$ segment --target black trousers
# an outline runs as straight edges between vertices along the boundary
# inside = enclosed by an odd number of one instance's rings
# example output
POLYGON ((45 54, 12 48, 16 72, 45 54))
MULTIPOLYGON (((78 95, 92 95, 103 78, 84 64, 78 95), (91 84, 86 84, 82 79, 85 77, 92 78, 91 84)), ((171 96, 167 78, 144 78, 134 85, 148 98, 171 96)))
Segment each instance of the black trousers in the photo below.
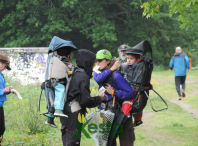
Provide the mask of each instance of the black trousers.
POLYGON ((5 126, 4 113, 3 107, 0 107, 0 146, 3 138, 3 135, 5 130, 5 126))
MULTIPOLYGON (((123 133, 120 133, 119 136, 120 146, 133 146, 134 144, 135 139, 135 135, 133 126, 132 121, 132 117, 128 119, 127 119, 123 125, 123 133)), ((113 142, 112 146, 116 146, 117 145, 116 142, 116 138, 113 142)))
POLYGON ((182 85, 182 89, 185 90, 185 84, 186 76, 175 76, 175 83, 177 92, 180 98, 181 96, 180 85, 182 85))
POLYGON ((74 138, 73 137, 79 129, 79 128, 75 122, 76 122, 81 125, 83 124, 78 121, 78 116, 80 113, 81 117, 83 113, 85 117, 85 111, 86 110, 82 109, 78 111, 70 114, 66 114, 68 115, 68 118, 62 118, 61 116, 60 121, 62 125, 61 129, 62 135, 62 141, 64 146, 80 146, 81 135, 81 131, 80 134, 79 133, 78 137, 74 138))

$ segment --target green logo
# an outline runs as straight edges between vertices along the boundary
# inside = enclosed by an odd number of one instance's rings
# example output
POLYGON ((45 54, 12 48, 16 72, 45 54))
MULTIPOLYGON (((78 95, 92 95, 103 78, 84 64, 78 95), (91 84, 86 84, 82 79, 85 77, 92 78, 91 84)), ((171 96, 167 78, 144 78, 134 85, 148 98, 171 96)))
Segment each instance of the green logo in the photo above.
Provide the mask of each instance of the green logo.
MULTIPOLYGON (((85 138, 91 138, 89 134, 89 133, 93 134, 97 132, 99 128, 99 133, 104 134, 105 132, 108 133, 109 137, 112 135, 109 135, 111 129, 111 127, 113 131, 116 135, 122 133, 123 133, 123 124, 114 124, 113 126, 109 120, 106 124, 102 123, 98 125, 100 126, 98 126, 94 123, 89 124, 89 126, 88 124, 89 122, 91 119, 90 119, 83 124, 79 124, 82 123, 83 123, 85 119, 84 115, 82 113, 82 118, 81 115, 79 112, 78 119, 79 122, 75 122, 78 127, 78 131, 76 132, 72 138, 74 138, 74 139, 78 137, 79 136, 81 132, 87 137, 85 138), (85 127, 88 125, 88 132, 85 130, 85 127), (119 129, 119 131, 116 130, 117 126, 119 129)), ((99 120, 101 123, 100 119, 99 120)))

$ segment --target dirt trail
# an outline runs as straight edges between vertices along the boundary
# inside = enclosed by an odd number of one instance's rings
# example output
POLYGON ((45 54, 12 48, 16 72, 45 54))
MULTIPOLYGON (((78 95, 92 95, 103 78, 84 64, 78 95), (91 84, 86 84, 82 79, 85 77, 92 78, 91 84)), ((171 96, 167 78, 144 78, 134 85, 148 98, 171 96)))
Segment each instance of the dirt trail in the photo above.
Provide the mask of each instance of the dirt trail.
MULTIPOLYGON (((182 100, 180 101, 179 102, 178 98, 176 98, 168 100, 171 101, 171 102, 176 104, 183 108, 184 109, 188 112, 191 113, 194 118, 198 119, 198 110, 197 109, 193 109, 191 105, 183 102, 182 100)), ((198 95, 198 91, 195 92, 188 95, 190 96, 186 96, 185 98, 187 98, 191 96, 198 95)))
MULTIPOLYGON (((152 139, 151 143, 157 141, 168 140, 170 142, 175 143, 172 145, 178 145, 180 142, 180 140, 176 139, 173 137, 169 135, 164 133, 165 134, 158 134, 153 131, 153 128, 158 126, 159 123, 151 123, 153 115, 155 114, 159 114, 160 113, 150 112, 144 109, 143 116, 143 121, 144 123, 136 128, 134 129, 141 130, 149 137, 152 137, 152 139)), ((186 103, 184 103, 185 98, 188 98, 192 96, 198 95, 198 91, 193 91, 195 92, 188 93, 187 96, 180 101, 177 99, 179 98, 169 99, 170 103, 171 102, 178 105, 186 111, 190 113, 194 117, 192 118, 198 119, 198 109, 193 109, 191 105, 186 103)), ((193 85, 194 87, 198 87, 198 83, 197 85, 198 80, 194 80, 190 79, 187 78, 186 83, 194 84, 193 85)), ((165 81, 162 83, 169 82, 170 84, 170 81, 165 81)), ((168 144, 164 144, 164 146, 168 145, 169 146, 170 144, 170 143, 168 144)), ((174 82, 173 80, 172 82, 174 82)), ((176 93, 176 90, 175 91, 176 93)))
MULTIPOLYGON (((175 99, 170 99, 169 101, 178 105, 184 109, 188 112, 191 113, 194 118, 198 119, 198 109, 193 109, 191 105, 183 102, 182 100, 178 100, 178 98, 173 98, 175 99)), ((194 87, 198 86, 197 82, 198 82, 197 80, 188 79, 187 77, 186 83, 190 83, 193 84, 194 87)), ((198 95, 198 91, 193 91, 195 92, 190 93, 184 98, 183 99, 184 101, 186 97, 187 98, 193 96, 198 95)))
MULTIPOLYGON (((198 109, 193 109, 191 105, 183 102, 182 100, 180 101, 179 102, 178 98, 176 98, 168 100, 171 101, 171 102, 176 104, 178 105, 188 112, 191 113, 194 118, 198 119, 198 109)), ((187 77, 186 83, 190 83, 193 84, 194 87, 198 86, 197 82, 198 82, 197 80, 188 79, 187 77)), ((184 98, 183 99, 184 101, 186 97, 187 98, 193 96, 198 95, 198 91, 193 91, 195 92, 190 93, 184 98)))

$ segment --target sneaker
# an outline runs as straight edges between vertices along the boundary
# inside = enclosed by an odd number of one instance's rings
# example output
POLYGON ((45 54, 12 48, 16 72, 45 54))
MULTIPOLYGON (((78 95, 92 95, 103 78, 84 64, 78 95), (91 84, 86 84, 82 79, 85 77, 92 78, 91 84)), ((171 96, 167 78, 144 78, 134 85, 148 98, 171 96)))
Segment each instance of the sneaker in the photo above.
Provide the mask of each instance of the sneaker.
POLYGON ((140 119, 140 121, 134 121, 133 126, 134 127, 141 125, 143 123, 140 119))
POLYGON ((182 96, 182 97, 186 97, 186 95, 183 91, 182 96))
POLYGON ((178 100, 181 100, 182 98, 183 97, 179 97, 178 100))
POLYGON ((56 109, 55 110, 54 116, 60 117, 64 117, 68 118, 68 116, 63 113, 62 110, 56 109))
POLYGON ((56 128, 59 126, 55 125, 54 120, 54 118, 48 117, 46 122, 45 123, 45 124, 50 126, 56 128))

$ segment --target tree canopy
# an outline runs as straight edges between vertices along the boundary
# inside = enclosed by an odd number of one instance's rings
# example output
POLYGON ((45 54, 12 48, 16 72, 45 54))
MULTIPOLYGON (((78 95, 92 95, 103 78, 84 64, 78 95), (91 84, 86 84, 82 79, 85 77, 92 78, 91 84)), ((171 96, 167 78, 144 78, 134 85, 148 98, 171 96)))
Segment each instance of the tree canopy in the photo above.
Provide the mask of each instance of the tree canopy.
POLYGON ((179 14, 178 16, 178 20, 182 21, 181 28, 184 28, 189 26, 192 25, 196 24, 198 21, 198 14, 197 16, 198 10, 198 0, 162 0, 150 0, 146 2, 141 6, 143 8, 144 6, 144 10, 143 15, 147 17, 147 18, 156 14, 160 13, 160 7, 164 5, 168 5, 169 9, 169 13, 171 17, 173 15, 175 14, 179 14))
POLYGON ((167 66, 176 48, 174 47, 181 46, 187 54, 190 49, 194 49, 197 45, 196 41, 198 36, 197 33, 196 28, 184 29, 182 30, 178 27, 182 24, 177 20, 177 16, 169 17, 168 8, 167 6, 160 7, 160 13, 154 17, 146 18, 142 16, 143 12, 142 7, 145 1, 143 0, 102 0, 98 1, 94 0, 13 0, 0 0, 0 47, 44 47, 48 46, 53 36, 57 36, 63 39, 72 41, 77 48, 82 49, 87 49, 92 51, 95 53, 100 49, 107 49, 112 52, 113 56, 118 56, 117 49, 121 44, 127 44, 130 46, 134 46, 143 40, 148 40, 151 44, 153 51, 153 56, 156 64, 162 64, 167 66))

